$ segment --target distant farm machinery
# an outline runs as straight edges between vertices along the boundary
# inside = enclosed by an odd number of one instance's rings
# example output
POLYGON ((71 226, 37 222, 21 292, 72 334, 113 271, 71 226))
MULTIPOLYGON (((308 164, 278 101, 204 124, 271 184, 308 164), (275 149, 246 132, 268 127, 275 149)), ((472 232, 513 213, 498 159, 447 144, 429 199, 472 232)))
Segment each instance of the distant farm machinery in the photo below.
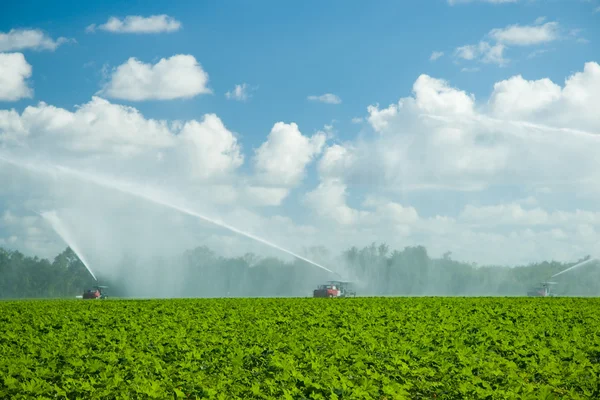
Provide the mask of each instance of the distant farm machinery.
POLYGON ((328 283, 321 285, 313 291, 313 297, 318 298, 348 297, 355 297, 357 293, 353 290, 352 283, 347 281, 329 281, 328 283))
MULTIPOLYGON (((557 296, 554 292, 550 290, 550 285, 554 285, 558 283, 556 282, 543 281, 539 286, 530 289, 526 294, 530 297, 555 297, 557 296)), ((551 279, 584 265, 585 265, 598 260, 597 258, 592 258, 588 256, 584 260, 577 263, 572 266, 553 275, 549 278, 551 279)))
POLYGON ((535 287, 529 290, 527 294, 530 297, 555 297, 555 295, 550 289, 550 285, 553 285, 557 283, 555 282, 542 282, 540 286, 535 287))
POLYGON ((86 299, 106 299, 107 297, 105 293, 105 289, 109 288, 106 286, 93 286, 93 288, 85 291, 82 296, 78 296, 79 298, 86 299))

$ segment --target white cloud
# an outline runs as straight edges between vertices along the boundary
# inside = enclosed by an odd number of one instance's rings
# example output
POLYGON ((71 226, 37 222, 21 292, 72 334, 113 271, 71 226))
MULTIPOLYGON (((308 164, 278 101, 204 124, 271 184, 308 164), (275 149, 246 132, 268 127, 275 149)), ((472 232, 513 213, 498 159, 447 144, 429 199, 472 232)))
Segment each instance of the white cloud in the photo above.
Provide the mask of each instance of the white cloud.
POLYGON ((365 120, 361 117, 353 117, 351 120, 352 123, 354 124, 358 124, 363 122, 365 120))
POLYGON ((306 166, 320 153, 325 141, 325 133, 319 131, 310 138, 301 134, 296 124, 275 124, 267 140, 257 149, 254 159, 255 175, 246 178, 237 171, 244 161, 244 154, 235 134, 229 130, 215 114, 208 114, 198 121, 170 121, 147 119, 136 108, 115 104, 99 97, 93 97, 91 101, 71 111, 41 102, 36 106, 28 106, 20 114, 14 110, 0 110, 0 148, 8 148, 18 156, 20 149, 28 149, 33 154, 41 154, 54 162, 91 164, 108 174, 114 174, 125 179, 150 179, 156 182, 167 182, 169 186, 184 185, 189 196, 201 196, 204 203, 232 204, 242 199, 248 206, 279 205, 293 187, 304 178, 306 166))
POLYGON ((169 58, 163 58, 154 65, 144 63, 132 57, 126 62, 113 70, 109 81, 99 93, 114 98, 137 101, 157 99, 162 100, 168 100, 180 98, 190 98, 202 94, 213 93, 207 86, 209 76, 192 55, 175 55, 169 58))
POLYGON ((600 6, 599 6, 594 9, 594 13, 600 13, 600 6))
POLYGON ((7 33, 0 32, 0 52, 23 50, 30 49, 39 51, 44 50, 54 51, 62 44, 70 41, 68 38, 60 37, 55 40, 39 29, 12 29, 7 33))
POLYGON ((542 25, 528 26, 522 26, 517 24, 498 29, 493 29, 488 35, 497 41, 497 42, 507 44, 505 45, 528 46, 546 43, 556 40, 560 37, 559 32, 559 26, 557 22, 548 22, 542 25))
POLYGON ((250 202, 252 204, 268 206, 279 206, 283 201, 289 194, 290 190, 289 188, 281 187, 269 187, 253 186, 249 186, 245 188, 245 194, 247 198, 250 202))
POLYGON ((600 115, 597 111, 600 106, 600 64, 593 62, 585 63, 583 71, 575 73, 566 80, 562 88, 548 79, 542 79, 535 81, 528 81, 518 76, 496 83, 490 101, 491 109, 495 116, 508 116, 522 118, 539 123, 549 123, 558 127, 585 130, 596 133, 600 133, 600 115))
POLYGON ((433 78, 423 74, 415 81, 413 87, 416 97, 416 103, 419 109, 429 113, 440 114, 467 115, 473 113, 474 101, 474 96, 470 95, 463 91, 460 91, 450 87, 447 82, 442 80, 433 78))
POLYGON ((444 55, 444 53, 440 51, 433 51, 430 57, 431 62, 432 61, 434 61, 440 58, 444 55))
POLYGON ((334 119, 335 120, 332 120, 330 124, 325 124, 322 129, 319 130, 315 133, 322 136, 327 140, 331 139, 335 137, 337 133, 337 131, 334 127, 334 123, 338 122, 334 119))
POLYGON ((459 47, 455 50, 455 55, 462 59, 470 61, 478 59, 484 63, 491 63, 500 65, 504 65, 509 61, 504 58, 505 45, 501 44, 490 45, 488 42, 482 41, 477 45, 467 45, 459 47))
POLYGON ((20 116, 15 112, 5 112, 0 119, 0 127, 4 126, 3 132, 5 137, 28 142, 39 141, 41 146, 50 145, 55 148, 60 146, 64 150, 90 152, 108 152, 122 154, 136 154, 146 149, 167 147, 173 144, 170 129, 165 121, 147 120, 134 108, 113 104, 101 98, 95 97, 89 102, 82 105, 74 112, 41 102, 36 106, 29 106, 25 108, 20 116))
POLYGON ((564 229, 572 229, 582 225, 589 225, 596 226, 600 225, 600 212, 579 210, 571 211, 559 211, 549 212, 538 207, 532 208, 528 208, 516 203, 506 203, 487 206, 478 206, 466 205, 458 218, 468 223, 474 223, 481 226, 508 225, 525 225, 531 228, 538 226, 561 227, 564 229))
MULTIPOLYGON (((444 81, 423 75, 413 85, 414 97, 403 98, 386 108, 370 105, 368 121, 376 135, 369 140, 364 139, 328 147, 319 162, 318 170, 323 182, 337 182, 334 188, 366 187, 399 195, 424 190, 447 191, 451 189, 475 193, 486 193, 504 185, 518 185, 521 189, 535 193, 543 189, 552 188, 560 193, 577 192, 586 196, 600 196, 600 190, 592 184, 600 178, 600 160, 595 155, 600 149, 600 136, 573 130, 577 129, 600 133, 600 117, 596 111, 600 104, 600 65, 588 62, 583 71, 570 76, 562 88, 546 79, 526 81, 520 75, 496 84, 488 106, 477 107, 473 96, 452 87, 444 81)), ((335 210, 320 212, 338 214, 340 194, 334 191, 336 201, 331 203, 335 210)), ((331 188, 325 183, 319 193, 331 188)), ((347 209, 343 215, 354 215, 347 209)))
MULTIPOLYGON (((322 244, 336 251, 381 240, 396 248, 423 243, 433 256, 451 250, 455 258, 483 263, 518 263, 547 259, 572 260, 592 252, 600 240, 600 215, 593 207, 600 198, 600 135, 600 97, 600 64, 590 63, 562 83, 538 78, 529 80, 519 74, 496 84, 489 99, 478 99, 447 81, 422 74, 413 84, 413 93, 388 106, 370 105, 359 136, 325 145, 325 131, 306 136, 295 123, 276 123, 252 158, 254 168, 243 169, 245 154, 237 138, 215 114, 189 121, 159 121, 144 116, 137 110, 96 97, 71 111, 41 103, 21 111, 0 109, 0 146, 19 161, 42 153, 50 160, 94 173, 112 175, 145 186, 160 186, 170 191, 166 198, 202 209, 204 213, 296 250, 305 245, 322 244), (306 179, 310 164, 317 158, 318 184, 306 179), (270 217, 262 217, 252 209, 268 205, 270 217), (305 209, 293 209, 299 198, 305 209), (299 184, 304 181, 312 185, 307 191, 299 184)), ((63 207, 77 206, 90 214, 81 220, 85 228, 94 222, 89 215, 96 215, 102 226, 88 231, 90 249, 107 248, 107 243, 130 244, 118 228, 127 229, 129 211, 135 212, 135 221, 146 221, 147 229, 135 227, 139 235, 152 234, 169 241, 192 246, 201 241, 220 250, 242 252, 251 248, 264 254, 265 247, 181 217, 180 225, 167 225, 167 210, 152 211, 142 203, 129 201, 112 192, 100 192, 60 177, 35 180, 3 165, 0 171, 2 194, 19 192, 29 201, 45 199, 63 207), (102 231, 112 242, 100 241, 102 231)), ((1 244, 25 246, 25 238, 44 234, 35 229, 21 229, 13 225, 0 234, 1 244)), ((148 248, 147 237, 139 237, 140 248, 148 248)))
POLYGON ((94 97, 91 101, 78 107, 74 112, 42 103, 25 108, 21 115, 13 111, 0 110, 0 140, 6 143, 18 143, 34 151, 49 151, 55 159, 84 158, 88 157, 97 158, 119 170, 121 163, 130 163, 129 168, 140 171, 168 174, 175 168, 181 178, 187 177, 194 180, 206 180, 225 175, 233 171, 243 163, 243 156, 234 134, 228 130, 216 115, 207 113, 201 121, 193 120, 177 123, 145 118, 137 109, 111 103, 105 99, 94 97), (135 163, 148 163, 135 167, 135 163))
POLYGON ((474 261, 485 264, 514 264, 553 259, 570 261, 578 258, 596 248, 600 237, 600 213, 580 210, 550 212, 539 207, 533 207, 536 199, 528 198, 521 202, 476 206, 467 203, 456 217, 437 215, 428 218, 421 216, 414 207, 406 206, 383 197, 367 196, 360 209, 349 207, 346 201, 348 186, 339 179, 326 179, 313 191, 307 194, 305 200, 318 216, 325 220, 324 224, 333 222, 337 224, 336 236, 342 236, 347 241, 353 243, 371 240, 383 240, 395 247, 420 244, 425 245, 431 254, 439 256, 449 249, 460 259, 474 261))
POLYGON ((233 90, 225 92, 225 98, 240 101, 244 101, 248 100, 251 96, 250 92, 252 89, 247 83, 236 84, 233 90))
POLYGON ((323 180, 317 188, 305 195, 305 201, 320 217, 324 217, 333 220, 342 225, 347 225, 355 223, 357 219, 361 217, 361 213, 356 210, 349 207, 346 203, 346 185, 338 179, 323 180))
POLYGON ((194 176, 203 179, 209 179, 215 176, 220 176, 230 173, 243 164, 243 157, 240 151, 240 147, 235 137, 215 114, 209 114, 204 117, 203 122, 193 121, 186 122, 179 134, 181 140, 185 142, 185 147, 188 152, 193 163, 194 176))
MULTIPOLYGON (((545 17, 536 18, 534 25, 511 25, 504 28, 499 28, 493 29, 487 34, 487 38, 481 41, 476 45, 472 44, 457 47, 454 52, 455 57, 468 61, 478 61, 484 63, 490 63, 502 66, 506 65, 509 61, 504 55, 508 47, 506 46, 532 46, 546 44, 559 39, 561 37, 558 22, 551 22, 543 23, 545 17), (490 39, 496 43, 490 44, 490 39)), ((540 52, 545 50, 537 50, 540 52)))
POLYGON ((32 67, 26 60, 22 53, 0 53, 0 101, 15 101, 24 98, 29 98, 33 96, 33 91, 28 85, 27 80, 32 74, 32 67))
POLYGON ((497 64, 501 66, 506 64, 508 60, 505 59, 503 55, 505 48, 506 47, 502 44, 489 45, 487 42, 480 42, 480 48, 483 55, 481 61, 485 63, 490 63, 497 64))
POLYGON ((356 180, 346 174, 351 171, 355 171, 360 162, 367 162, 366 159, 361 160, 357 158, 358 156, 358 149, 350 144, 341 145, 339 144, 333 144, 325 149, 323 155, 319 161, 317 166, 319 175, 323 180, 334 180, 342 177, 347 178, 351 181, 356 180))
POLYGON ((368 223, 373 224, 394 224, 411 225, 419 221, 420 217, 415 207, 405 206, 389 200, 385 198, 368 195, 362 205, 364 207, 372 210, 369 214, 365 214, 369 217, 368 223))
POLYGON ((325 134, 318 133, 309 138, 303 135, 295 123, 287 124, 279 121, 273 127, 266 141, 256 150, 254 159, 257 178, 266 184, 292 187, 298 184, 304 177, 306 167, 321 151, 325 142, 325 134))
POLYGON ((524 209, 520 204, 503 204, 488 206, 478 207, 467 204, 460 215, 460 220, 485 226, 502 225, 525 225, 529 226, 545 224, 549 221, 549 214, 545 211, 539 208, 531 209, 524 209))
POLYGON ((459 57, 466 60, 474 60, 477 56, 479 52, 477 46, 473 45, 466 45, 464 46, 459 47, 455 50, 455 54, 459 57))
POLYGON ((337 95, 329 93, 328 93, 318 96, 313 95, 309 96, 308 95, 308 100, 320 102, 328 104, 339 104, 342 102, 340 98, 337 95))
POLYGON ((236 169, 243 163, 244 159, 240 152, 240 148, 234 135, 228 130, 220 119, 214 114, 207 114, 202 122, 192 121, 186 123, 179 134, 182 140, 187 143, 186 148, 194 165, 195 176, 205 179, 229 173, 236 169))
POLYGON ((153 15, 148 17, 136 16, 126 16, 123 20, 113 16, 109 18, 107 22, 101 25, 97 26, 94 24, 90 25, 86 28, 86 32, 93 32, 98 29, 114 33, 132 33, 143 34, 167 32, 173 32, 177 31, 182 27, 181 23, 172 17, 164 14, 160 15, 153 15))
POLYGON ((535 81, 529 81, 524 79, 521 75, 511 77, 507 80, 499 82, 494 85, 494 90, 491 100, 493 112, 497 115, 520 118, 523 115, 527 115, 551 104, 559 99, 561 95, 561 87, 546 78, 535 81))

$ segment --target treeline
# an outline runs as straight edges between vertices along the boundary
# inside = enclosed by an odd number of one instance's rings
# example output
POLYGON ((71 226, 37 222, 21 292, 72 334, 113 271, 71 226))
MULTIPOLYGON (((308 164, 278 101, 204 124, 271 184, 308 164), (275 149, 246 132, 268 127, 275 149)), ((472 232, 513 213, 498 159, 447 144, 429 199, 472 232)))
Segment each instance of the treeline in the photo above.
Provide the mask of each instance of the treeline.
MULTIPOLYGON (((300 260, 287 262, 271 257, 263 258, 250 254, 234 258, 221 257, 206 247, 199 247, 174 258, 145 260, 124 259, 110 271, 95 271, 102 285, 109 286, 109 294, 116 297, 204 297, 309 296, 317 285, 336 278, 327 272, 300 260)), ((454 260, 449 252, 441 258, 431 258, 423 246, 407 247, 401 251, 391 251, 386 244, 374 244, 361 249, 354 247, 333 259, 323 247, 306 249, 303 255, 338 271, 356 283, 359 295, 412 296, 524 296, 529 289, 575 263, 544 262, 514 267, 487 266, 483 267, 454 260)), ((96 283, 74 252, 69 247, 51 261, 0 248, 0 298, 41 298, 74 297, 96 283)), ((597 264, 591 263, 554 279, 558 284, 552 288, 558 295, 583 296, 600 296, 600 269, 597 264)))
POLYGON ((82 292, 84 287, 94 284, 94 280, 76 255, 68 248, 60 254, 56 256, 52 262, 46 259, 26 256, 18 251, 10 251, 0 248, 0 298, 38 298, 73 297, 75 292, 82 292))

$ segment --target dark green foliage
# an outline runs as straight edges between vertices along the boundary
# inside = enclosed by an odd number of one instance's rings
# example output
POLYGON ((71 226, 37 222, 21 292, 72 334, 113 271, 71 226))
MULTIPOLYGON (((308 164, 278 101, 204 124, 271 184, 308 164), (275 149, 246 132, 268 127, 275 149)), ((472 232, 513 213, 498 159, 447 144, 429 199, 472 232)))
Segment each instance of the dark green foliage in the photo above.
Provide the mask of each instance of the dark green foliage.
POLYGON ((74 252, 69 248, 57 255, 52 263, 47 260, 34 257, 28 257, 17 251, 6 251, 0 247, 0 298, 36 298, 59 297, 72 297, 76 294, 80 294, 87 288, 95 282, 85 267, 74 252))
POLYGON ((33 398, 104 398, 127 399, 139 398, 292 399, 562 399, 600 398, 600 300, 559 298, 357 298, 353 299, 240 299, 61 301, 0 302, 0 398, 20 399, 33 398))
MULTIPOLYGON (((149 264, 126 258, 118 265, 110 267, 117 273, 108 277, 102 277, 102 267, 95 271, 103 285, 109 285, 110 297, 299 297, 309 296, 317 285, 335 277, 303 261, 284 262, 275 258, 261 258, 252 254, 234 258, 222 258, 206 247, 198 247, 175 259, 161 259, 149 264), (167 284, 175 273, 180 284, 167 284)), ((391 251, 388 246, 373 244, 362 249, 354 247, 345 252, 335 261, 327 261, 326 266, 347 271, 361 283, 359 295, 391 295, 414 296, 429 295, 452 296, 524 296, 528 289, 571 265, 557 262, 545 262, 518 267, 478 266, 453 260, 449 252, 440 258, 431 258, 423 246, 407 247, 401 251, 391 251)), ((95 283, 81 262, 68 247, 51 262, 26 256, 16 251, 0 250, 0 298, 13 298, 74 297, 95 283)), ((591 264, 560 276, 555 290, 557 294, 575 296, 600 296, 600 269, 597 264, 591 264)), ((304 255, 318 262, 330 260, 326 249, 318 247, 305 250, 304 255)))

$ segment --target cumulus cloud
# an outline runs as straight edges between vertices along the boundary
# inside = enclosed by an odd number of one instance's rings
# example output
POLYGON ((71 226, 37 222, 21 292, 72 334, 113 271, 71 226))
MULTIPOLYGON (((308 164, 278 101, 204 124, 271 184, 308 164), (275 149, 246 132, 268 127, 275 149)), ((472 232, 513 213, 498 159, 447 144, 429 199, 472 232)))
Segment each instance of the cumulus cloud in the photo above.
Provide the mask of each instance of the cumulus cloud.
POLYGON ((251 97, 251 93, 252 88, 246 83, 236 84, 234 89, 230 90, 225 93, 225 97, 228 99, 240 101, 247 101, 251 97))
POLYGON ((506 49, 511 46, 533 46, 547 44, 557 40, 561 37, 559 24, 556 22, 549 22, 543 23, 546 17, 541 17, 535 20, 534 25, 510 25, 506 27, 493 29, 477 44, 470 44, 457 47, 454 52, 455 57, 462 60, 496 64, 500 66, 506 65, 509 61, 505 56, 506 49))
POLYGON ((190 159, 193 163, 193 167, 194 175, 203 179, 208 179, 214 176, 219 176, 230 173, 242 165, 244 159, 241 153, 241 148, 232 132, 228 130, 220 119, 214 114, 209 114, 204 117, 203 122, 193 121, 186 122, 179 134, 187 151, 190 152, 190 159))
POLYGON ((122 19, 113 16, 109 18, 107 22, 98 26, 95 24, 90 25, 85 29, 88 33, 93 32, 97 29, 113 33, 130 33, 141 34, 160 33, 164 32, 168 33, 177 31, 181 28, 182 24, 174 18, 164 14, 159 15, 154 15, 147 17, 132 15, 134 16, 127 16, 122 19))
POLYGON ((439 79, 432 78, 426 75, 421 75, 416 81, 413 86, 416 96, 416 102, 418 107, 426 112, 438 114, 444 114, 448 113, 461 115, 473 113, 474 100, 474 96, 470 95, 463 91, 460 91, 450 87, 447 82, 439 79))
POLYGON ((57 49, 61 44, 71 41, 63 36, 55 40, 39 29, 12 29, 6 33, 0 32, 0 52, 15 51, 30 49, 40 51, 44 50, 53 51, 57 49))
POLYGON ((327 93, 325 94, 317 96, 315 95, 308 96, 308 100, 313 101, 320 102, 328 104, 339 104, 342 102, 340 98, 336 94, 327 93))
POLYGON ((561 96, 562 88, 547 78, 534 81, 525 80, 521 75, 517 75, 506 80, 499 82, 494 85, 494 90, 491 101, 494 113, 498 115, 519 117, 533 113, 542 108, 546 107, 557 100, 561 96))
POLYGON ((338 179, 329 179, 321 182, 319 186, 305 195, 305 201, 314 211, 319 216, 332 220, 341 225, 347 225, 355 223, 361 215, 360 212, 348 206, 346 203, 347 191, 346 193, 347 185, 338 179))
POLYGON ((466 60, 473 60, 477 57, 479 52, 477 47, 474 45, 466 45, 464 46, 459 47, 455 50, 455 54, 459 57, 466 60))
MULTIPOLYGON (((235 135, 227 129, 221 120, 214 114, 206 114, 201 121, 192 120, 178 123, 145 118, 136 108, 111 103, 99 97, 93 97, 91 101, 71 111, 41 102, 36 106, 28 106, 20 114, 13 110, 0 110, 0 138, 5 143, 16 143, 36 151, 48 149, 54 158, 69 157, 101 157, 112 164, 120 160, 125 163, 145 160, 156 169, 164 170, 169 165, 192 178, 203 180, 224 175, 234 170, 243 163, 243 157, 235 135)), ((142 165, 142 171, 149 165, 142 165)))
POLYGON ((411 206, 403 206, 403 205, 385 198, 370 195, 369 194, 361 205, 369 211, 363 214, 369 217, 367 222, 374 225, 387 224, 409 226, 419 221, 420 217, 416 209, 411 206))
POLYGON ((559 26, 557 22, 548 22, 541 25, 527 26, 517 25, 519 24, 512 25, 499 29, 493 29, 488 35, 497 41, 497 42, 509 45, 522 46, 528 46, 546 43, 554 41, 559 38, 559 26))
POLYGON ((79 152, 105 152, 128 155, 135 154, 147 149, 168 147, 174 143, 167 121, 146 120, 135 108, 118 105, 98 97, 93 97, 91 101, 78 107, 74 112, 41 102, 36 106, 27 106, 20 115, 15 111, 0 111, 0 124, 4 138, 25 143, 39 143, 40 148, 46 145, 65 150, 79 152))
POLYGON ((490 63, 497 64, 501 66, 506 64, 508 60, 504 58, 504 52, 506 48, 503 44, 490 45, 487 41, 482 41, 475 45, 467 45, 459 47, 455 50, 455 55, 460 58, 469 61, 478 60, 484 63, 490 63))
POLYGON ((321 181, 318 187, 306 195, 305 201, 319 217, 330 223, 336 223, 336 234, 359 243, 368 239, 386 241, 393 246, 424 244, 430 252, 439 256, 448 250, 460 258, 486 264, 524 264, 541 259, 574 260, 594 250, 600 238, 600 213, 591 211, 548 211, 538 207, 524 206, 516 202, 478 206, 467 203, 455 216, 436 215, 427 217, 419 214, 416 208, 393 201, 384 197, 368 196, 358 209, 347 205, 348 186, 339 179, 321 181))
POLYGON ((15 101, 24 98, 29 98, 33 96, 33 91, 28 85, 27 80, 32 74, 32 67, 26 60, 22 53, 0 53, 0 101, 15 101))
POLYGON ((109 82, 105 84, 103 89, 98 93, 109 97, 133 101, 152 100, 170 100, 180 98, 190 98, 202 94, 213 93, 207 86, 209 77, 193 55, 175 55, 169 58, 163 58, 154 65, 144 63, 132 57, 112 71, 109 82))
POLYGON ((265 142, 256 150, 254 158, 256 173, 259 180, 266 184, 288 187, 294 187, 301 181, 305 174, 305 167, 321 152, 326 139, 324 134, 318 133, 309 138, 301 133, 297 124, 293 123, 289 124, 279 122, 274 125, 265 142))
POLYGON ((529 82, 519 75, 503 81, 496 83, 490 101, 491 111, 497 116, 510 116, 522 118, 539 123, 550 123, 554 126, 589 131, 597 134, 600 133, 600 116, 597 111, 600 104, 600 64, 593 62, 589 62, 584 65, 583 71, 575 73, 566 80, 563 88, 546 78, 529 82))
POLYGON ((406 238, 417 225, 422 222, 417 210, 413 207, 400 204, 383 197, 368 195, 362 203, 362 209, 353 208, 347 204, 348 192, 348 187, 340 178, 324 179, 316 188, 305 195, 304 201, 319 217, 324 219, 326 223, 333 222, 346 229, 354 229, 365 233, 372 229, 385 231, 387 235, 406 238))
POLYGON ((430 59, 431 61, 435 61, 440 58, 444 55, 444 53, 440 51, 435 51, 431 53, 430 59))
POLYGON ((543 258, 576 258, 592 250, 599 238, 599 213, 576 207, 572 200, 574 195, 598 199, 600 192, 595 184, 600 178, 600 162, 595 155, 600 149, 600 120, 594 110, 599 104, 600 64, 587 62, 582 71, 571 75, 562 87, 548 79, 528 80, 518 75, 496 84, 488 102, 478 104, 472 95, 451 86, 449 82, 422 74, 413 85, 413 96, 401 98, 397 103, 384 108, 377 105, 368 107, 368 120, 374 136, 328 146, 317 164, 321 181, 306 197, 305 201, 319 217, 336 223, 350 231, 368 235, 372 232, 368 226, 377 226, 378 235, 387 237, 400 235, 407 242, 426 244, 432 251, 443 252, 445 248, 470 259, 491 262, 527 262, 543 251, 543 258), (423 215, 411 206, 411 202, 421 198, 423 191, 429 192, 428 201, 438 205, 423 215), (382 193, 378 198, 368 195, 361 205, 350 206, 349 195, 355 192, 382 193), (461 198, 462 208, 451 214, 440 213, 443 202, 461 198), (510 188, 529 196, 506 202, 481 201, 489 198, 510 196, 510 188), (499 249, 513 246, 524 253, 517 256, 502 255, 499 249), (536 246, 520 242, 525 241, 539 241, 536 246))
POLYGON ((414 97, 406 97, 386 108, 370 105, 368 120, 378 139, 352 146, 337 146, 334 150, 327 149, 320 163, 320 169, 330 179, 334 173, 343 176, 360 177, 359 181, 384 182, 389 187, 409 188, 413 185, 436 184, 476 187, 494 182, 499 183, 516 174, 529 183, 569 181, 569 175, 591 179, 600 169, 595 157, 579 157, 600 145, 598 137, 584 132, 574 132, 574 128, 594 132, 600 131, 600 121, 595 109, 600 102, 597 85, 600 81, 600 66, 596 63, 587 63, 583 71, 570 76, 562 90, 548 80, 526 81, 518 76, 497 84, 489 101, 489 114, 478 111, 473 96, 450 86, 447 82, 422 74, 413 85, 414 97), (363 177, 368 173, 373 176, 369 179, 363 177), (549 122, 553 126, 543 126, 549 122))
POLYGON ((505 46, 502 44, 496 44, 492 46, 485 42, 480 42, 479 46, 482 56, 481 61, 484 63, 492 63, 497 64, 501 66, 506 64, 507 61, 504 57, 505 46))
MULTIPOLYGON (((368 105, 359 137, 327 141, 325 132, 303 133, 296 123, 276 122, 256 150, 245 149, 219 116, 209 114, 192 121, 165 121, 148 118, 135 108, 119 105, 98 97, 71 110, 40 103, 22 110, 0 110, 0 146, 19 161, 45 151, 47 158, 93 174, 103 174, 132 181, 142 188, 163 187, 172 201, 184 203, 218 219, 292 248, 321 244, 335 251, 380 240, 396 248, 422 244, 435 256, 451 250, 455 258, 482 263, 514 264, 547 259, 573 260, 594 252, 600 237, 600 214, 593 207, 600 199, 600 158, 600 122, 597 111, 600 104, 600 65, 591 62, 562 82, 517 75, 495 84, 489 98, 481 99, 445 80, 425 74, 416 78, 411 92, 390 105, 368 105), (317 181, 307 178, 312 162, 316 162, 317 181), (268 216, 257 212, 257 206, 269 206, 268 216), (251 168, 242 168, 249 155, 251 168)), ((114 193, 100 195, 59 175, 45 180, 15 179, 16 169, 0 168, 2 193, 22 193, 39 199, 58 198, 56 204, 68 206, 76 202, 83 211, 96 198, 93 214, 126 209, 118 218, 125 218, 131 210, 140 221, 147 219, 147 229, 135 228, 144 233, 174 237, 191 246, 200 241, 221 250, 240 252, 263 246, 187 220, 169 225, 166 211, 149 211, 140 203, 129 202, 114 193)), ((13 225, 0 236, 3 243, 20 243, 27 235, 13 225)), ((114 236, 115 217, 97 218, 106 225, 106 237, 114 236)), ((88 241, 97 247, 96 228, 88 241)))
MULTIPOLYGON (((0 110, 0 148, 6 148, 17 157, 27 158, 29 154, 37 154, 44 159, 76 166, 84 165, 126 179, 150 179, 157 184, 166 184, 170 187, 185 187, 184 191, 188 197, 200 196, 202 203, 232 204, 243 199, 248 206, 275 206, 281 204, 291 189, 303 179, 306 167, 323 148, 325 137, 324 133, 318 133, 309 138, 301 134, 296 124, 275 124, 264 144, 258 147, 254 157, 255 175, 247 178, 237 170, 244 164, 244 155, 236 134, 228 129, 218 116, 208 113, 201 120, 179 121, 167 121, 147 118, 136 108, 116 104, 99 97, 94 97, 88 102, 70 110, 43 103, 27 107, 20 113, 15 110, 0 110)), ((16 182, 9 177, 5 177, 10 184, 16 182)))
POLYGON ((356 161, 355 156, 355 149, 347 145, 334 144, 326 148, 323 155, 319 161, 318 170, 321 177, 329 178, 330 177, 334 178, 336 177, 343 176, 346 170, 351 170, 356 161))

